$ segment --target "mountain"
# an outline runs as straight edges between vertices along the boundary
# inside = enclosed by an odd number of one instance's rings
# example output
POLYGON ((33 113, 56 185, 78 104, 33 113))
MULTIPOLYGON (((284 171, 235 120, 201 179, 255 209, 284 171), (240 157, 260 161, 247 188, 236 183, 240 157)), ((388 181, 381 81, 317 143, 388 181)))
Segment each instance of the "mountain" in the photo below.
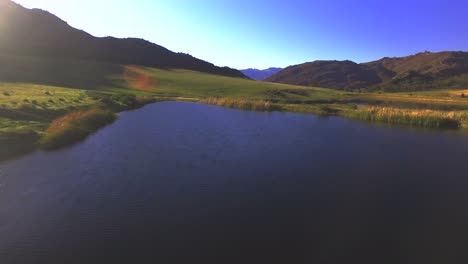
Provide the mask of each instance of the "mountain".
POLYGON ((272 67, 264 70, 255 69, 249 68, 250 69, 241 70, 242 73, 250 78, 254 80, 264 80, 269 77, 277 73, 283 69, 281 68, 276 68, 272 67))
POLYGON ((313 86, 337 89, 342 90, 352 90, 361 89, 370 90, 403 91, 452 88, 464 88, 468 87, 468 52, 423 52, 411 56, 396 58, 385 58, 375 61, 360 64, 350 61, 316 61, 289 67, 274 75, 268 78, 267 81, 288 84, 292 84, 306 86, 313 86))
POLYGON ((339 89, 345 89, 350 87, 355 88, 363 86, 368 86, 379 83, 380 80, 378 75, 369 67, 358 64, 351 61, 317 61, 289 67, 267 79, 268 81, 282 83, 289 83, 297 85, 308 86, 325 87, 339 89))
POLYGON ((128 65, 133 64, 151 67, 164 68, 175 68, 186 69, 232 77, 247 78, 240 71, 226 67, 218 67, 208 62, 193 57, 187 54, 173 52, 163 47, 145 40, 132 38, 122 39, 110 37, 98 38, 70 26, 59 18, 46 11, 35 9, 27 9, 9 0, 0 0, 0 54, 31 56, 46 58, 56 58, 78 60, 90 60, 98 62, 128 65))

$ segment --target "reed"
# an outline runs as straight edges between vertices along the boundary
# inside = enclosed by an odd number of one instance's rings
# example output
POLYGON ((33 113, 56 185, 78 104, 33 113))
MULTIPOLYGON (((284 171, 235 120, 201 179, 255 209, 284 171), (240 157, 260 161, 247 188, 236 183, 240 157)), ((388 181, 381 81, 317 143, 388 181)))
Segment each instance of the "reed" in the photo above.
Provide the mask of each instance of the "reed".
POLYGON ((210 97, 199 101, 202 103, 214 105, 230 108, 240 109, 244 110, 253 111, 260 111, 267 112, 271 111, 278 110, 270 101, 260 100, 256 100, 241 98, 220 98, 210 97))
POLYGON ((407 109, 390 107, 366 106, 353 111, 345 111, 341 113, 341 116, 373 122, 380 122, 390 124, 397 124, 430 128, 460 128, 468 119, 468 115, 463 112, 454 112, 423 109, 407 109))
POLYGON ((110 111, 99 108, 91 108, 93 109, 72 112, 56 119, 51 124, 46 131, 39 142, 39 146, 43 149, 49 150, 61 148, 77 142, 84 139, 91 134, 101 128, 111 123, 116 119, 116 115, 110 111))

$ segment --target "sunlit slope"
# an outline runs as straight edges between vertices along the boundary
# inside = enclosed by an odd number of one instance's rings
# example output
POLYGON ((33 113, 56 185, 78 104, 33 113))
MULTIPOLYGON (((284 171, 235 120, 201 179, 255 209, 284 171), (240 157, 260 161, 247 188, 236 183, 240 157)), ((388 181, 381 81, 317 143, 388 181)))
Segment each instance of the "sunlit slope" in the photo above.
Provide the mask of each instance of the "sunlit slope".
POLYGON ((20 56, 0 55, 0 134, 30 131, 40 131, 50 123, 56 116, 75 110, 102 104, 112 96, 127 95, 133 95, 177 100, 186 99, 196 101, 200 99, 211 97, 227 97, 270 100, 276 102, 318 100, 330 100, 343 97, 345 93, 327 89, 299 87, 279 84, 252 81, 247 79, 226 77, 186 70, 156 69, 137 66, 128 66, 107 64, 90 61, 77 61, 62 59, 43 59, 34 57, 20 56))
POLYGON ((71 107, 79 107, 93 104, 95 101, 90 99, 85 90, 35 84, 7 83, 0 83, 0 105, 2 108, 6 108, 19 110, 25 106, 55 110, 65 109, 71 107))
MULTIPOLYGON (((153 94, 164 97, 186 97, 199 99, 209 97, 237 97, 266 100, 278 103, 295 104, 314 104, 329 103, 338 104, 342 103, 375 104, 389 103, 394 104, 401 104, 406 106, 443 108, 468 109, 468 90, 445 90, 421 92, 391 93, 363 93, 339 91, 325 88, 305 87, 247 80, 243 79, 225 77, 184 70, 167 70, 140 68, 136 71, 147 80, 152 80, 149 85, 153 94)), ((127 90, 135 87, 127 83, 127 90)))
POLYGON ((151 77, 154 80, 152 84, 153 87, 152 92, 161 96, 174 96, 200 98, 213 97, 242 97, 254 99, 283 100, 309 100, 313 99, 320 100, 325 100, 342 97, 345 93, 327 89, 317 88, 307 88, 295 86, 261 82, 237 78, 224 77, 186 70, 175 70, 145 69, 144 73, 151 77))
POLYGON ((187 70, 142 68, 138 66, 116 65, 89 61, 58 59, 44 59, 35 57, 0 55, 0 82, 15 83, 24 83, 90 90, 111 91, 129 93, 146 92, 154 95, 168 97, 191 97, 195 98, 216 97, 247 97, 255 99, 286 100, 321 100, 336 99, 347 93, 328 89, 296 86, 254 81, 241 78, 233 78, 187 70))
MULTIPOLYGON (((72 106, 76 99, 84 100, 89 93, 82 93, 88 91, 104 93, 119 93, 145 95, 160 97, 200 99, 210 97, 238 97, 267 100, 280 103, 360 102, 367 103, 381 102, 416 103, 438 106, 442 105, 464 107, 468 104, 468 91, 465 97, 460 96, 464 91, 456 90, 451 90, 424 92, 390 93, 368 93, 346 92, 323 88, 305 87, 247 80, 246 79, 226 77, 187 70, 147 68, 136 66, 106 64, 90 61, 79 61, 60 59, 44 59, 32 57, 0 55, 0 84, 0 104, 9 107, 17 107, 22 104, 24 99, 30 99, 47 104, 50 98, 45 95, 46 90, 53 92, 54 86, 63 89, 75 89, 83 90, 76 94, 69 94, 69 98, 63 106, 72 106), (1 94, 12 92, 18 88, 18 92, 8 96, 1 94), (36 85, 49 86, 42 89, 36 85), (42 98, 32 98, 40 94, 42 98)), ((51 105, 46 107, 56 108, 57 104, 51 105)))
POLYGON ((233 78, 187 70, 171 69, 159 69, 130 65, 117 65, 88 61, 77 61, 61 59, 41 59, 32 57, 0 55, 0 159, 34 149, 39 139, 53 120, 68 113, 94 107, 106 108, 116 112, 132 108, 126 103, 136 99, 141 101, 152 102, 160 100, 181 100, 198 101, 248 110, 254 110, 261 106, 266 109, 342 116, 380 122, 440 127, 440 122, 449 119, 457 126, 468 127, 468 90, 452 90, 404 93, 370 93, 348 92, 322 88, 306 87, 255 81, 239 78, 233 78))

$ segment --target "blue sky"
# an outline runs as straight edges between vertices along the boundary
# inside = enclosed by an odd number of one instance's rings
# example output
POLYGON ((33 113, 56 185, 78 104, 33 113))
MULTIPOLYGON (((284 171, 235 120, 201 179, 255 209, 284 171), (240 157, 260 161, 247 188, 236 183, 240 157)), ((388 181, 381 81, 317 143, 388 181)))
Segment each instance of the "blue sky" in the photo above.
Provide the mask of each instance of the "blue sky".
POLYGON ((14 0, 26 7, 42 8, 55 14, 77 28, 82 29, 96 36, 137 37, 149 40, 174 51, 187 53, 220 66, 228 66, 236 68, 266 68, 272 66, 286 66, 316 60, 352 60, 358 62, 364 62, 387 56, 404 56, 423 51, 468 50, 468 1, 438 0, 417 1, 409 0, 382 1, 374 0, 290 0, 260 1, 252 0, 104 0, 14 0))

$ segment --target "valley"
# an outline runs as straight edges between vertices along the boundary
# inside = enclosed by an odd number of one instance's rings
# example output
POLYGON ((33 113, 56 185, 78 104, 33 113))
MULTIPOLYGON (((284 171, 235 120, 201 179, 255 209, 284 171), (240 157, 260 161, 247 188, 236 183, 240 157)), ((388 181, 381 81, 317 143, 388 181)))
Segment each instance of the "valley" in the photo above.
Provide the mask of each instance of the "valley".
POLYGON ((305 87, 248 80, 186 70, 172 70, 104 64, 83 61, 76 63, 72 61, 55 59, 39 60, 29 57, 18 58, 9 56, 8 61, 12 62, 6 71, 0 69, 0 78, 10 81, 0 83, 0 143, 5 145, 0 154, 5 157, 17 152, 16 142, 27 142, 28 147, 18 149, 34 149, 41 137, 45 137, 48 126, 56 119, 70 113, 96 107, 111 110, 115 113, 159 101, 175 101, 210 102, 209 98, 228 99, 231 103, 214 103, 218 105, 249 110, 282 111, 309 113, 325 116, 336 115, 374 122, 435 128, 466 128, 468 117, 468 98, 461 96, 467 90, 438 90, 434 91, 389 93, 341 91, 327 88, 305 87), (269 108, 257 108, 255 102, 268 102, 269 108), (13 69, 17 72, 14 77, 8 74, 13 69), (93 75, 86 74, 91 68, 93 75), (25 69, 22 73, 18 69, 25 69))

